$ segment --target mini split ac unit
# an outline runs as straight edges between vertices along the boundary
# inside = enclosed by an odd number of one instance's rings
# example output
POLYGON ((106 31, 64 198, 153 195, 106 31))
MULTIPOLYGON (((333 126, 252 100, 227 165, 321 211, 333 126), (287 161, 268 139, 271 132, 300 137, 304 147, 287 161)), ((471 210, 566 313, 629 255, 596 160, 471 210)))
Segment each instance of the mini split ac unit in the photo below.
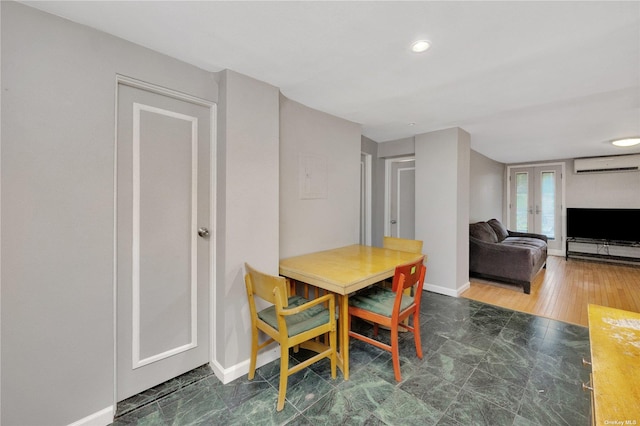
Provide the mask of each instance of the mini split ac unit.
POLYGON ((576 174, 611 172, 634 171, 640 170, 640 154, 634 155, 626 155, 602 157, 597 157, 574 159, 574 170, 576 174))

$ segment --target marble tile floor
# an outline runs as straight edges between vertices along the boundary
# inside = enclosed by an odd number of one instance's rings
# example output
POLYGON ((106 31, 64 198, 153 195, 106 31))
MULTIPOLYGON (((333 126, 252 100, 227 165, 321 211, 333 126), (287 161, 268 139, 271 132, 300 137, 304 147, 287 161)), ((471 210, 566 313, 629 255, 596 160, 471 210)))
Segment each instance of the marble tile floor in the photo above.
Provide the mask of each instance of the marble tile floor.
MULTIPOLYGON (((336 380, 331 380, 328 360, 323 360, 289 378, 286 404, 282 412, 275 411, 279 373, 279 360, 259 368, 253 382, 244 377, 224 385, 205 366, 191 373, 189 377, 168 382, 167 389, 153 390, 126 405, 119 404, 119 415, 113 425, 444 425, 490 425, 494 426, 561 425, 590 425, 590 395, 582 391, 581 383, 589 381, 589 370, 581 365, 581 359, 590 357, 588 329, 582 327, 501 308, 462 298, 454 298, 428 292, 424 295, 420 322, 424 356, 422 360, 416 357, 413 336, 409 333, 400 334, 402 382, 395 382, 389 353, 359 341, 352 341, 350 346, 351 380, 343 381, 340 371, 336 380)), ((310 354, 301 351, 291 355, 292 362, 297 362, 310 354)), ((369 331, 371 326, 354 321, 353 327, 369 331)), ((379 339, 388 341, 388 333, 381 329, 379 339)))

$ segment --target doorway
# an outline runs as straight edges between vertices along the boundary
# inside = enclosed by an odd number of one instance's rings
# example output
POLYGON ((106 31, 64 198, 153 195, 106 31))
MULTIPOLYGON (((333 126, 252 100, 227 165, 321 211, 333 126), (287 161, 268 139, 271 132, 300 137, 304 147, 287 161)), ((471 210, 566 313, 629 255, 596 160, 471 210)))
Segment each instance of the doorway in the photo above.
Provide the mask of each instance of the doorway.
POLYGON ((118 77, 116 113, 115 262, 116 375, 115 398, 118 402, 209 362, 210 358, 210 297, 213 263, 213 216, 214 188, 212 184, 214 143, 215 107, 213 103, 125 77, 118 77))
POLYGON ((548 248, 550 253, 561 255, 563 250, 563 226, 562 222, 564 177, 564 163, 546 164, 508 167, 508 228, 518 232, 530 232, 546 235, 548 239, 548 248))
POLYGON ((410 239, 415 239, 415 157, 404 157, 402 158, 391 158, 386 160, 386 171, 385 175, 386 179, 385 202, 385 224, 384 235, 401 238, 410 239))

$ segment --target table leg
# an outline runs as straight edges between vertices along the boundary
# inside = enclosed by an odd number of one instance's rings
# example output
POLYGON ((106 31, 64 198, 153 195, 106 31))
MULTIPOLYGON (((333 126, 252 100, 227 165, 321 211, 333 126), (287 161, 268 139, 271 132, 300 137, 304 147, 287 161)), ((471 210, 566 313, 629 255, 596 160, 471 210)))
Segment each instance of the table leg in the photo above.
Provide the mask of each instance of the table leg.
POLYGON ((342 368, 344 380, 349 380, 349 334, 348 315, 348 295, 339 295, 339 327, 340 353, 342 360, 342 368))

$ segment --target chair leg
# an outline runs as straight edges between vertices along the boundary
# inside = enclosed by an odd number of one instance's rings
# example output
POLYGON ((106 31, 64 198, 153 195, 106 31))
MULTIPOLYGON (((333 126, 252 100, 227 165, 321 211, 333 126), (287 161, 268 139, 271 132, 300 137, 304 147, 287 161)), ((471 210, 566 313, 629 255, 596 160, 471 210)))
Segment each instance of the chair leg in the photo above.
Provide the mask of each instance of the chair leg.
POLYGON ((395 378, 397 382, 401 381, 400 365, 399 358, 399 350, 398 331, 398 327, 397 323, 392 325, 391 330, 391 340, 392 358, 395 378))
POLYGON ((253 380, 255 375, 257 355, 258 349, 258 333, 255 328, 252 332, 251 354, 250 359, 250 364, 248 376, 248 380, 253 380))
POLYGON ((284 406, 287 386, 288 378, 288 348, 281 344, 281 357, 279 389, 277 405, 277 411, 281 411, 284 406))
POLYGON ((373 328, 373 333, 374 337, 378 337, 379 327, 377 323, 374 323, 373 328))
POLYGON ((423 357, 422 349, 421 344, 421 340, 420 327, 419 318, 416 311, 415 313, 414 311, 413 318, 413 324, 414 332, 413 330, 415 344, 416 346, 416 352, 419 359, 422 359, 423 357))
POLYGON ((331 368, 331 375, 332 379, 336 379, 337 373, 337 340, 336 331, 334 330, 329 333, 330 346, 332 349, 330 360, 331 368))

